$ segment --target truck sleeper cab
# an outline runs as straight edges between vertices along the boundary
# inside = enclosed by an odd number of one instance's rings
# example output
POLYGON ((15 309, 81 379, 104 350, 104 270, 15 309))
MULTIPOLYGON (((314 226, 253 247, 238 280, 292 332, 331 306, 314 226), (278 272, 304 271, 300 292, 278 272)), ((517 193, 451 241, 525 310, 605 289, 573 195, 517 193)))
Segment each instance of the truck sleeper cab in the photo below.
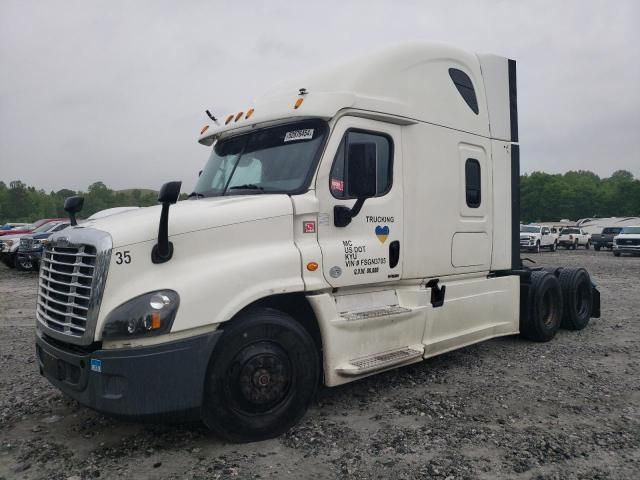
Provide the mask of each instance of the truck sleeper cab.
POLYGON ((519 333, 536 341, 549 341, 560 327, 583 329, 591 317, 599 315, 599 295, 584 269, 531 270, 521 267, 519 252, 519 162, 515 62, 498 56, 469 54, 453 48, 430 45, 405 45, 275 91, 247 109, 230 114, 218 126, 203 129, 199 142, 213 148, 190 199, 177 203, 180 183, 165 184, 158 198, 162 204, 84 223, 51 236, 42 258, 37 313, 37 353, 41 372, 56 386, 90 408, 117 415, 140 416, 190 410, 223 437, 239 442, 279 436, 303 417, 319 384, 335 386, 491 338, 519 333))

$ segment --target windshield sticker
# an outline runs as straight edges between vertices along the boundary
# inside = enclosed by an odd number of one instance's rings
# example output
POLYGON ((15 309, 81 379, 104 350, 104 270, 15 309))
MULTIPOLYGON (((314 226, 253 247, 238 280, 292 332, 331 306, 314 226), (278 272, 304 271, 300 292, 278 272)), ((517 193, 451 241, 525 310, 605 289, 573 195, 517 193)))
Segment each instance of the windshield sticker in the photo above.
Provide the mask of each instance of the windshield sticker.
POLYGON ((304 140, 308 140, 313 139, 314 129, 303 129, 301 130, 290 131, 286 133, 284 138, 284 142, 304 140))
POLYGON ((343 193, 344 191, 344 183, 341 179, 332 178, 331 181, 331 189, 338 192, 343 193))

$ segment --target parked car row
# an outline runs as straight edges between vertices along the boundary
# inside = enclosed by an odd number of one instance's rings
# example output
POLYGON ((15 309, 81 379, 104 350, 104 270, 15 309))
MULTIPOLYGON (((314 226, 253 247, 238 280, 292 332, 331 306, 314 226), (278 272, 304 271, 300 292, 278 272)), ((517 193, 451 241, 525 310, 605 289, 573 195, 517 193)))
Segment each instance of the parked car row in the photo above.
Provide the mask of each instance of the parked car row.
POLYGON ((616 257, 624 253, 635 254, 640 254, 640 226, 616 227, 608 227, 603 229, 601 233, 592 235, 579 227, 564 227, 560 228, 537 225, 520 225, 520 249, 538 253, 544 248, 554 251, 560 247, 574 250, 581 247, 589 250, 592 245, 597 252, 606 247, 611 250, 616 257))
MULTIPOLYGON (((69 226, 69 218, 49 218, 39 220, 31 224, 10 222, 0 227, 0 259, 5 265, 22 270, 38 270, 43 251, 50 235, 69 226)), ((92 220, 125 212, 140 207, 115 207, 96 212, 86 220, 92 220)))

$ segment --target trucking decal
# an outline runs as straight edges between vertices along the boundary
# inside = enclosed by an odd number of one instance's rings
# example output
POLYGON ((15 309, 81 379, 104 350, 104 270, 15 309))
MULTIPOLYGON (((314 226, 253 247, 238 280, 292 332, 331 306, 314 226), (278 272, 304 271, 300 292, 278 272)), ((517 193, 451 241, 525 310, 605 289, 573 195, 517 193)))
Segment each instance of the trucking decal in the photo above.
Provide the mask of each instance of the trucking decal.
POLYGON ((302 129, 300 130, 296 130, 287 132, 284 138, 284 142, 303 140, 308 140, 313 139, 314 129, 302 129))

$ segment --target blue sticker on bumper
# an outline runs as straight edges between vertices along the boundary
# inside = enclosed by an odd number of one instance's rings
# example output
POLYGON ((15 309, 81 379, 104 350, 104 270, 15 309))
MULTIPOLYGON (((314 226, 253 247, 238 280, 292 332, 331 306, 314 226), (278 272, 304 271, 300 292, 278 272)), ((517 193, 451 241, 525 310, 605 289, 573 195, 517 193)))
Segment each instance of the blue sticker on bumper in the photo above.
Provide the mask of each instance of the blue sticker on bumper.
POLYGON ((90 361, 90 365, 91 371, 101 373, 102 365, 102 361, 98 359, 91 359, 90 361))

